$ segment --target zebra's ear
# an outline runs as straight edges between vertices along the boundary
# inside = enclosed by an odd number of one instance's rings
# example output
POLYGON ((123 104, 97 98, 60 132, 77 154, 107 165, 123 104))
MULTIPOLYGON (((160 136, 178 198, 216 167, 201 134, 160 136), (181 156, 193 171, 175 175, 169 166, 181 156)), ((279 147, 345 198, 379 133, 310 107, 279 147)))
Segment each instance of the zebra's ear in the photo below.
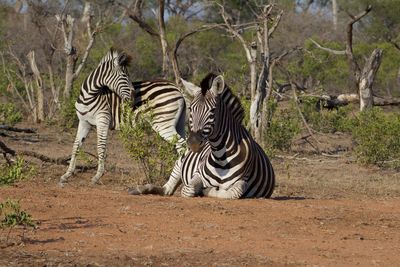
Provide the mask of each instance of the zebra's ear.
POLYGON ((185 91, 189 96, 194 97, 200 90, 201 92, 201 88, 192 83, 181 78, 182 83, 184 87, 185 91))
POLYGON ((119 66, 128 66, 131 60, 131 57, 125 53, 123 51, 118 57, 118 62, 119 66))
POLYGON ((212 83, 211 90, 215 95, 221 94, 225 87, 225 84, 224 79, 222 75, 220 75, 215 78, 214 79, 212 83))

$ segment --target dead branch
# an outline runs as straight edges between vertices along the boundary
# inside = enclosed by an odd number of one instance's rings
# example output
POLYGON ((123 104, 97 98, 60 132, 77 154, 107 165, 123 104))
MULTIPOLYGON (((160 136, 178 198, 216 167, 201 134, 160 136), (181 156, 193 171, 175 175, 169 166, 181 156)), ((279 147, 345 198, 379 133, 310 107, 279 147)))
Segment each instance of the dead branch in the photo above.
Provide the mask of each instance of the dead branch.
MULTIPOLYGON (((296 91, 296 88, 291 79, 289 79, 291 86, 293 94, 295 105, 296 103, 296 109, 297 109, 302 120, 304 125, 308 131, 310 136, 317 142, 316 149, 319 154, 320 152, 320 148, 319 150, 318 144, 320 144, 319 140, 314 136, 313 131, 309 125, 308 124, 298 104, 298 99, 296 91)), ((307 140, 306 138, 305 140, 307 140)))
POLYGON ((391 39, 387 40, 390 42, 388 43, 391 43, 396 49, 400 51, 400 45, 391 39))
POLYGON ((127 14, 129 18, 130 18, 137 23, 138 23, 139 27, 146 31, 150 35, 155 37, 160 38, 160 34, 152 27, 147 23, 145 21, 142 17, 141 7, 143 3, 143 0, 137 0, 134 2, 129 6, 127 6, 119 2, 116 3, 123 8, 127 14), (133 9, 132 7, 133 4, 133 9))
POLYGON ((0 148, 3 152, 3 156, 5 154, 9 154, 13 156, 15 156, 16 153, 15 150, 12 149, 8 147, 5 143, 0 140, 0 148))
MULTIPOLYGON (((214 25, 204 25, 198 28, 186 33, 178 38, 178 39, 175 44, 173 51, 173 58, 172 62, 175 62, 177 71, 178 71, 179 76, 179 78, 181 73, 180 73, 178 57, 178 50, 182 42, 187 38, 195 34, 200 32, 209 30, 214 29, 220 26, 221 25, 216 24, 214 25)), ((178 80, 176 84, 181 85, 181 79, 178 80)), ((185 88, 184 85, 183 88, 185 88)))
POLYGON ((312 129, 311 128, 308 124, 299 106, 299 100, 297 96, 296 90, 296 86, 293 81, 290 72, 282 68, 280 68, 286 76, 290 84, 292 90, 295 106, 296 104, 296 108, 302 120, 304 125, 309 133, 309 134, 316 142, 317 143, 315 147, 309 142, 307 138, 303 139, 306 141, 310 143, 310 145, 314 147, 318 154, 322 153, 318 145, 320 145, 321 144, 317 138, 315 136, 312 129))
POLYGON ((268 33, 268 35, 270 38, 275 31, 278 26, 280 21, 283 14, 283 10, 282 9, 278 15, 277 15, 273 24, 269 30, 268 33))
POLYGON ((319 49, 323 50, 336 55, 346 55, 346 51, 344 50, 336 50, 321 46, 321 45, 311 38, 308 39, 315 44, 319 49))
POLYGON ((354 77, 356 78, 357 84, 359 83, 361 74, 361 70, 357 62, 354 57, 353 50, 353 25, 362 18, 366 15, 372 10, 372 6, 368 5, 366 9, 366 10, 355 16, 350 15, 352 19, 348 22, 347 27, 346 51, 346 55, 348 59, 349 63, 353 72, 354 77))
POLYGON ((2 153, 7 162, 9 166, 12 165, 12 160, 9 159, 8 154, 12 155, 10 156, 15 156, 15 151, 7 146, 0 140, 0 148, 2 151, 2 153))
POLYGON ((91 21, 93 16, 91 13, 91 8, 89 2, 85 2, 85 11, 82 19, 85 23, 86 21, 87 32, 89 39, 88 43, 85 50, 80 63, 73 75, 75 79, 78 77, 82 69, 86 62, 89 55, 91 49, 92 49, 95 39, 95 37, 98 32, 100 28, 100 20, 96 23, 95 27, 92 31, 91 21))

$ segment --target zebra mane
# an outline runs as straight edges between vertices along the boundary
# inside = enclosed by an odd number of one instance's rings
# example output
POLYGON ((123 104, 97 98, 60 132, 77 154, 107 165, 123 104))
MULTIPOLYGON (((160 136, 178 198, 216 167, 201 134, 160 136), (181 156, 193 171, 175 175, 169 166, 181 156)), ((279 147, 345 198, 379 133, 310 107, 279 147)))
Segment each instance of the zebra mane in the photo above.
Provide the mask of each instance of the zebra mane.
POLYGON ((101 60, 99 64, 100 64, 113 60, 117 58, 119 59, 119 65, 123 67, 128 67, 132 59, 131 56, 126 54, 122 49, 118 49, 111 47, 109 51, 101 60))
MULTIPOLYGON (((230 88, 225 83, 225 87, 221 95, 222 97, 223 102, 226 104, 228 108, 232 113, 231 113, 238 122, 241 123, 245 115, 245 113, 241 103, 239 99, 236 95, 234 95, 230 88)), ((213 81, 217 76, 217 75, 213 73, 209 73, 201 82, 200 84, 202 95, 205 96, 208 90, 211 88, 213 81)))

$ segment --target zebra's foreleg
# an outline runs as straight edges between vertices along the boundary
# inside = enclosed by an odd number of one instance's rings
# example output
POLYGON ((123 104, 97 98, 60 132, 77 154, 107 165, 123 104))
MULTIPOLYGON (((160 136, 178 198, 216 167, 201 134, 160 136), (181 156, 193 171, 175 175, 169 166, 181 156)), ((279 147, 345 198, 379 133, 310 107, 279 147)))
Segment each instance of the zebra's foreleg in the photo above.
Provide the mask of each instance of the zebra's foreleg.
POLYGON ((90 124, 86 121, 80 120, 79 123, 77 132, 75 140, 73 146, 72 153, 69 166, 66 173, 65 174, 61 176, 59 183, 60 186, 64 186, 67 182, 69 177, 71 177, 75 171, 77 154, 84 141, 88 134, 91 127, 90 124))
POLYGON ((201 177, 199 173, 195 173, 190 181, 188 185, 184 185, 181 191, 181 195, 184 197, 189 197, 202 196, 203 184, 201 177))
POLYGON ((97 141, 98 163, 98 168, 96 173, 94 177, 92 177, 91 182, 92 185, 97 184, 99 183, 99 179, 103 176, 105 169, 104 165, 105 167, 106 150, 108 134, 109 126, 109 119, 97 119, 101 121, 97 123, 97 141))
POLYGON ((173 195, 176 190, 178 187, 182 182, 182 171, 181 166, 182 168, 182 163, 184 155, 181 155, 176 161, 172 172, 170 176, 168 182, 163 185, 164 195, 173 195))
POLYGON ((204 189, 203 192, 204 196, 211 197, 221 198, 226 199, 237 199, 241 198, 245 191, 247 187, 247 182, 243 180, 239 180, 230 187, 231 188, 225 189, 213 187, 212 187, 204 189))

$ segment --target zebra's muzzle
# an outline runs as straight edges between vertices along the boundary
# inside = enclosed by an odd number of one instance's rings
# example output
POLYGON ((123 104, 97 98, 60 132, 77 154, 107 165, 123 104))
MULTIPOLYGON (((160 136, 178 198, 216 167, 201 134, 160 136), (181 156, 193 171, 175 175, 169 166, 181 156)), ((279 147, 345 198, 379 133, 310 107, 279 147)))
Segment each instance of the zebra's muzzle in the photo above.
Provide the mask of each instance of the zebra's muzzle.
POLYGON ((198 132, 194 132, 190 131, 189 136, 187 140, 187 143, 189 147, 192 152, 196 153, 200 152, 203 146, 203 141, 204 139, 202 135, 198 132))

